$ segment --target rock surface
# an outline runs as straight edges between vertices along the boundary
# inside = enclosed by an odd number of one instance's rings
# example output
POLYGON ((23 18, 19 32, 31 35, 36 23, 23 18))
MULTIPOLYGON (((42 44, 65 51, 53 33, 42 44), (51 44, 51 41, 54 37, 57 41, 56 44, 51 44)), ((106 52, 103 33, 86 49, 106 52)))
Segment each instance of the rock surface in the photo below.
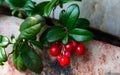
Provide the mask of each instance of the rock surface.
MULTIPOLYGON (((20 72, 17 70, 15 68, 11 63, 10 61, 6 62, 4 66, 0 66, 0 75, 103 75, 107 73, 107 72, 116 73, 120 73, 120 47, 115 46, 102 42, 94 40, 93 40, 86 43, 87 53, 85 56, 81 57, 76 55, 72 56, 71 61, 71 66, 69 66, 65 68, 60 67, 60 66, 57 61, 52 62, 48 62, 50 59, 47 61, 47 59, 45 59, 46 61, 44 61, 45 65, 44 71, 40 74, 36 74, 27 70, 28 71, 23 72, 20 72)), ((1 15, 0 18, 0 35, 7 35, 5 36, 9 37, 13 34, 17 37, 19 33, 18 28, 19 30, 19 26, 23 20, 18 18, 9 16, 1 15)), ((12 46, 10 46, 6 49, 7 53, 10 53, 12 49, 12 46)))
POLYGON ((82 0, 80 7, 81 7, 81 17, 84 17, 89 19, 91 23, 91 26, 95 28, 99 29, 105 32, 107 32, 113 35, 115 35, 119 37, 120 37, 120 20, 119 22, 120 18, 120 12, 119 14, 120 6, 120 0, 82 0))
POLYGON ((74 55, 72 58, 71 67, 72 68, 74 73, 76 74, 74 75, 103 75, 107 73, 120 73, 120 47, 114 46, 104 42, 93 40, 91 41, 90 41, 86 43, 85 44, 87 48, 87 54, 84 56, 80 56, 76 55, 78 56, 74 55))

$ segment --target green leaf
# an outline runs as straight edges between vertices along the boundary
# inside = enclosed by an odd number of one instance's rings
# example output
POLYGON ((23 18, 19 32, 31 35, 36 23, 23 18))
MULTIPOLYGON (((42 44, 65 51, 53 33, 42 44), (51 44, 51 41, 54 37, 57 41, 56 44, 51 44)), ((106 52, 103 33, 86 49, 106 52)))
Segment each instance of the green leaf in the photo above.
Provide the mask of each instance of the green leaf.
POLYGON ((0 35, 0 46, 2 46, 3 47, 8 45, 9 41, 9 39, 5 36, 0 35))
POLYGON ((43 25, 42 26, 39 22, 39 24, 37 24, 22 31, 19 36, 20 39, 30 39, 38 34, 41 29, 43 25))
POLYGON ((42 16, 38 15, 34 15, 34 16, 29 17, 26 19, 25 20, 20 26, 20 32, 22 32, 24 30, 37 24, 40 23, 43 25, 45 24, 45 20, 42 16))
POLYGON ((43 46, 41 42, 37 41, 30 41, 34 46, 40 49, 43 49, 43 46))
POLYGON ((15 7, 19 7, 20 8, 24 7, 24 6, 27 2, 29 0, 6 0, 8 4, 9 2, 10 6, 15 7))
POLYGON ((35 2, 31 1, 33 0, 28 0, 26 4, 24 5, 23 9, 28 10, 33 10, 34 7, 35 9, 35 2))
POLYGON ((14 44, 16 41, 15 37, 16 36, 12 35, 10 41, 11 44, 14 44))
POLYGON ((25 41, 26 42, 21 42, 18 40, 14 43, 13 47, 12 58, 12 62, 17 68, 17 58, 20 54, 22 52, 25 50, 25 52, 28 48, 28 46, 27 42, 25 41), (25 46, 27 47, 27 48, 22 47, 25 46))
POLYGON ((17 51, 13 51, 12 56, 12 62, 16 67, 17 61, 18 54, 17 51))
POLYGON ((19 12, 18 15, 19 18, 22 18, 23 16, 21 12, 19 12))
MULTIPOLYGON (((10 5, 11 9, 18 8, 25 8, 26 7, 30 9, 30 8, 34 8, 34 2, 31 0, 6 0, 6 2, 10 5)), ((28 10, 27 8, 26 10, 28 10)))
POLYGON ((79 18, 76 23, 75 26, 75 27, 80 28, 87 28, 90 24, 90 23, 87 19, 83 18, 79 18))
POLYGON ((11 14, 12 14, 13 17, 14 15, 18 9, 19 8, 15 8, 13 9, 11 14))
POLYGON ((79 42, 83 42, 91 40, 93 38, 93 34, 89 31, 84 29, 76 28, 74 29, 69 32, 69 36, 70 36, 75 40, 79 42))
POLYGON ((68 35, 67 33, 64 38, 63 37, 62 42, 63 44, 67 44, 68 42, 68 38, 69 40, 68 35))
POLYGON ((23 41, 19 40, 21 41, 16 41, 16 42, 13 47, 14 52, 13 53, 15 52, 17 55, 21 54, 21 52, 25 52, 29 50, 28 41, 24 40, 26 41, 23 41))
POLYGON ((59 18, 60 20, 65 12, 65 10, 62 10, 60 13, 59 18))
POLYGON ((35 2, 34 2, 30 0, 28 0, 24 7, 23 8, 28 16, 32 16, 33 14, 33 13, 35 6, 35 2))
POLYGON ((0 4, 2 4, 4 0, 0 0, 0 4))
POLYGON ((4 48, 0 47, 0 64, 2 65, 4 61, 5 63, 7 60, 7 56, 4 48))
POLYGON ((20 71, 24 71, 26 68, 26 67, 21 56, 21 54, 19 54, 16 60, 16 64, 15 64, 17 69, 20 71))
POLYGON ((45 6, 51 1, 46 1, 42 2, 36 5, 34 10, 33 11, 34 14, 38 14, 43 15, 44 14, 44 10, 45 6))
POLYGON ((34 50, 29 50, 28 52, 21 54, 22 58, 24 63, 27 68, 34 72, 39 73, 43 70, 43 65, 39 56, 34 50))
POLYGON ((78 19, 80 13, 79 6, 77 4, 73 4, 69 6, 64 14, 60 19, 61 24, 65 25, 68 29, 69 30, 73 28, 74 26, 74 25, 78 19))
POLYGON ((46 39, 47 34, 50 29, 51 28, 48 28, 44 31, 43 32, 40 36, 39 41, 43 44, 47 42, 47 37, 46 39))
POLYGON ((20 41, 22 40, 18 41, 14 44, 13 48, 12 59, 13 64, 15 65, 18 70, 22 71, 26 69, 26 67, 22 59, 21 54, 28 52, 30 50, 30 46, 29 48, 27 41, 20 41))
POLYGON ((50 14, 53 8, 56 8, 54 7, 58 4, 59 0, 53 0, 47 4, 44 8, 44 16, 48 17, 50 14))
POLYGON ((61 39, 65 36, 65 34, 64 30, 60 27, 57 26, 52 28, 48 31, 46 38, 47 36, 47 41, 49 42, 53 42, 57 41, 61 39))
POLYGON ((35 2, 34 2, 31 0, 5 0, 9 5, 11 7, 9 8, 13 10, 12 15, 13 15, 16 13, 13 11, 17 9, 18 11, 20 9, 21 11, 21 9, 26 11, 27 16, 31 16, 32 12, 35 7, 35 2), (31 12, 28 12, 29 11, 31 12))

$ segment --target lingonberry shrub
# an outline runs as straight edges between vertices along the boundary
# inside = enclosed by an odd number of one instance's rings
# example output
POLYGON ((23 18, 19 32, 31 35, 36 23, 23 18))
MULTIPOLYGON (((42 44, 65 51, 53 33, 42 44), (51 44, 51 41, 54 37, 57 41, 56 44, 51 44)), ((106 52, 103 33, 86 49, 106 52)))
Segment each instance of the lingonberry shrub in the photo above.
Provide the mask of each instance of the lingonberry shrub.
POLYGON ((64 4, 72 1, 82 1, 80 0, 57 0, 45 1, 38 3, 36 3, 31 0, 1 0, 0 3, 1 4, 6 2, 9 6, 11 10, 11 15, 14 15, 25 19, 21 24, 19 29, 20 33, 18 37, 16 38, 13 34, 9 40, 6 36, 0 35, 0 65, 2 65, 7 61, 7 57, 5 49, 9 44, 13 44, 13 49, 12 53, 10 53, 12 56, 12 61, 16 68, 21 71, 28 69, 34 72, 39 73, 43 70, 43 66, 42 61, 40 57, 35 50, 37 46, 40 50, 44 50, 44 47, 47 45, 51 46, 50 47, 49 51, 50 55, 56 57, 61 66, 63 66, 64 67, 69 65, 70 63, 71 52, 72 53, 76 52, 76 54, 80 55, 84 55, 86 51, 85 49, 86 49, 84 45, 80 42, 85 42, 90 40, 93 38, 93 34, 89 31, 85 29, 85 28, 89 26, 90 24, 88 20, 83 18, 79 18, 80 14, 80 9, 78 5, 76 4, 72 4, 67 7, 68 8, 64 10, 62 9, 64 4), (58 19, 54 18, 55 14, 54 10, 55 11, 57 6, 59 6, 62 10, 59 15, 59 17, 58 19), (41 33, 41 35, 39 37, 37 36, 40 31, 41 33), (42 31, 40 30, 43 29, 42 31))

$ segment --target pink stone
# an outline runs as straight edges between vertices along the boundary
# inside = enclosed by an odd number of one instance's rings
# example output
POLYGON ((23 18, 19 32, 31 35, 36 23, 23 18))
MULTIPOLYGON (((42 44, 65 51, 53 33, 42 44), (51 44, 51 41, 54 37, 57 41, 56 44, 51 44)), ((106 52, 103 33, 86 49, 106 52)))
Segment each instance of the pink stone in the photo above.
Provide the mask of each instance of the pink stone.
POLYGON ((114 46, 110 44, 103 42, 95 40, 91 40, 93 41, 90 41, 86 43, 85 44, 87 48, 87 54, 85 56, 81 57, 77 55, 74 55, 74 57, 72 57, 71 62, 72 62, 71 65, 72 68, 74 73, 76 74, 74 75, 103 75, 108 72, 115 73, 120 73, 120 47, 114 46))

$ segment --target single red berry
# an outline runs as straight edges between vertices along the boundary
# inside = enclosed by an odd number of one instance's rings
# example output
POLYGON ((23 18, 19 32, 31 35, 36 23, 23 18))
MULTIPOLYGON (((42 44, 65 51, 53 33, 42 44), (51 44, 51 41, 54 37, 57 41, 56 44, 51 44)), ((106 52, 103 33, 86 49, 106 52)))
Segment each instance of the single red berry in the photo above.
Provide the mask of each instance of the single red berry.
POLYGON ((58 41, 53 44, 54 45, 58 45, 61 51, 62 48, 62 44, 61 41, 58 41))
POLYGON ((53 56, 58 56, 60 53, 60 49, 58 45, 52 45, 50 48, 50 55, 53 56))
POLYGON ((62 57, 61 55, 58 55, 57 58, 58 61, 60 61, 62 57))
POLYGON ((64 46, 66 51, 71 52, 75 49, 74 48, 72 44, 73 43, 69 43, 64 46))
POLYGON ((60 65, 64 67, 69 65, 70 63, 70 58, 65 56, 62 56, 61 60, 60 58, 60 65))
POLYGON ((79 43, 76 48, 75 50, 78 55, 84 55, 86 51, 85 48, 84 44, 79 43))
POLYGON ((64 56, 69 57, 70 57, 70 51, 69 53, 68 51, 64 53, 64 56))
POLYGON ((72 40, 71 42, 74 48, 77 46, 77 42, 72 40))

